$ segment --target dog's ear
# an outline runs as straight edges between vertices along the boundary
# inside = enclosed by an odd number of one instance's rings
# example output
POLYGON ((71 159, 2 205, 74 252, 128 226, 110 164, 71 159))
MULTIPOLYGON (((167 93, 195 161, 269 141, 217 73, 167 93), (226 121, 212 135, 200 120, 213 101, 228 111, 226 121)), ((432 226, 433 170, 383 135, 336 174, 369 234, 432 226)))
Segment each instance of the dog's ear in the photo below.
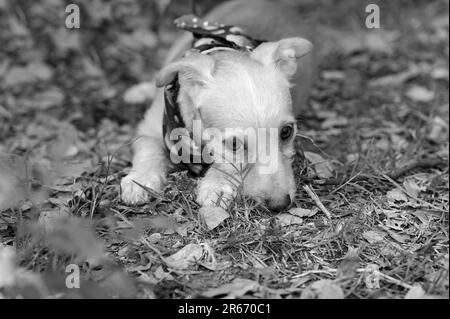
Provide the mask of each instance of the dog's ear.
POLYGON ((185 80, 193 84, 198 84, 202 85, 212 78, 212 74, 214 69, 215 61, 211 56, 198 53, 190 53, 190 54, 176 61, 169 64, 160 71, 156 78, 156 83, 157 87, 162 87, 172 82, 177 75, 183 80, 185 80))
POLYGON ((288 38, 275 42, 267 42, 260 45, 252 52, 251 57, 259 61, 268 66, 273 66, 280 70, 288 79, 297 72, 297 60, 312 51, 313 47, 312 43, 305 39, 297 37, 288 38))

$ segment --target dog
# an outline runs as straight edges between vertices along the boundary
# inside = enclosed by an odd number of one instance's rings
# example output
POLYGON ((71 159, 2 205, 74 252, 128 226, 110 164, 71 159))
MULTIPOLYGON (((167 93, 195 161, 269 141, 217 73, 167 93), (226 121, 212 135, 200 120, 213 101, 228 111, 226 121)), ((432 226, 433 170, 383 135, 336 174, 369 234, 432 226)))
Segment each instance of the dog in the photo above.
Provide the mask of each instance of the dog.
POLYGON ((238 192, 266 205, 271 210, 280 211, 289 207, 295 197, 296 187, 292 164, 295 155, 294 140, 297 131, 296 120, 307 100, 316 66, 312 42, 306 38, 297 14, 288 6, 263 0, 243 0, 223 3, 211 11, 202 23, 212 21, 228 26, 237 26, 253 39, 265 40, 250 50, 217 50, 206 54, 195 52, 186 53, 192 44, 192 35, 188 34, 179 39, 169 52, 166 64, 156 77, 156 84, 159 88, 154 100, 137 129, 137 136, 133 146, 134 156, 130 173, 121 180, 121 195, 123 202, 130 204, 141 204, 149 200, 149 194, 142 185, 158 192, 162 190, 169 172, 177 167, 167 149, 163 130, 173 83, 177 80, 175 103, 179 109, 181 120, 188 131, 192 131, 196 122, 201 123, 201 130, 214 129, 217 134, 204 144, 212 159, 203 177, 199 180, 196 201, 203 206, 228 205, 238 192), (256 138, 250 138, 243 131, 255 131, 256 138), (249 155, 240 161, 235 158, 243 153, 249 155), (268 162, 276 165, 268 170, 268 162), (261 154, 265 155, 265 162, 261 161, 261 154))

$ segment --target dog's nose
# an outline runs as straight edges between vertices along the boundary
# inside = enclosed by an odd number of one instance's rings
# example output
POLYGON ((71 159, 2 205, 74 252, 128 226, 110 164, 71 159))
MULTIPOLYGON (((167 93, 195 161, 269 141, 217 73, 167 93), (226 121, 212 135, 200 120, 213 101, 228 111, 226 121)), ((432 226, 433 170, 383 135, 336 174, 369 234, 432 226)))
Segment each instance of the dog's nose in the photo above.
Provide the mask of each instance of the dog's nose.
POLYGON ((271 210, 277 211, 281 211, 287 208, 291 203, 291 198, 289 194, 286 194, 285 196, 280 199, 276 200, 270 200, 268 204, 268 205, 271 210))

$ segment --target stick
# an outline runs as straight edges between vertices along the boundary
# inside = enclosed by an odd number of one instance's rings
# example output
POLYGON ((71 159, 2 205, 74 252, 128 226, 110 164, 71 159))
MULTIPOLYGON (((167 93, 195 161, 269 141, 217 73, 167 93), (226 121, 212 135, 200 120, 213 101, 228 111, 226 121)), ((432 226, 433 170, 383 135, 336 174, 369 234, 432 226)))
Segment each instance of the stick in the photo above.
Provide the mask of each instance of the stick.
POLYGON ((381 174, 382 178, 383 177, 390 182, 395 186, 406 194, 406 195, 420 203, 421 203, 434 209, 441 212, 447 212, 447 210, 445 210, 432 204, 425 201, 415 196, 414 196, 410 193, 403 187, 396 182, 391 178, 385 174, 381 174))
MULTIPOLYGON (((372 271, 372 272, 381 278, 385 279, 384 280, 397 285, 403 287, 407 289, 411 289, 413 286, 392 277, 381 272, 377 270, 372 271)), ((328 274, 335 273, 339 270, 331 268, 333 269, 321 270, 317 270, 307 271, 301 274, 299 274, 292 277, 296 279, 312 274, 318 274, 323 273, 328 274)), ((365 268, 360 268, 356 270, 359 273, 363 273, 368 272, 365 268)))
POLYGON ((448 164, 448 163, 449 162, 439 158, 430 158, 426 159, 418 159, 411 163, 399 168, 388 174, 388 176, 394 180, 395 180, 404 175, 410 171, 417 168, 431 168, 448 164))
POLYGON ((304 185, 303 188, 314 201, 315 202, 317 207, 326 215, 328 219, 331 219, 331 214, 328 210, 323 204, 317 195, 310 187, 309 185, 304 185))

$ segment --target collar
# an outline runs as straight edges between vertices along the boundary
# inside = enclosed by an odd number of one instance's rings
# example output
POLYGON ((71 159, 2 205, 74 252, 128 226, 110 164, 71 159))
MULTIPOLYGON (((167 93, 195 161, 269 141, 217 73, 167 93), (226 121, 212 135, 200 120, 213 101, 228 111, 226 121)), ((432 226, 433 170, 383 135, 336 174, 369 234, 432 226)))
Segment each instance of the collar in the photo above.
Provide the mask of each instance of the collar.
MULTIPOLYGON (((199 52, 203 54, 210 54, 214 52, 227 50, 236 51, 243 51, 250 52, 264 41, 253 39, 244 33, 242 29, 238 27, 209 22, 193 15, 185 15, 175 20, 174 22, 177 28, 193 33, 194 38, 191 50, 199 52)), ((185 124, 181 115, 178 100, 179 87, 178 76, 164 88, 164 99, 165 107, 163 121, 163 137, 165 146, 169 153, 178 156, 182 156, 181 152, 189 152, 189 163, 181 163, 195 176, 203 175, 210 164, 205 163, 202 157, 202 153, 205 145, 197 145, 192 136, 192 132, 186 135, 181 134, 174 140, 170 140, 170 134, 174 129, 181 128, 185 128, 185 124), (181 146, 177 149, 176 145, 181 146)))

